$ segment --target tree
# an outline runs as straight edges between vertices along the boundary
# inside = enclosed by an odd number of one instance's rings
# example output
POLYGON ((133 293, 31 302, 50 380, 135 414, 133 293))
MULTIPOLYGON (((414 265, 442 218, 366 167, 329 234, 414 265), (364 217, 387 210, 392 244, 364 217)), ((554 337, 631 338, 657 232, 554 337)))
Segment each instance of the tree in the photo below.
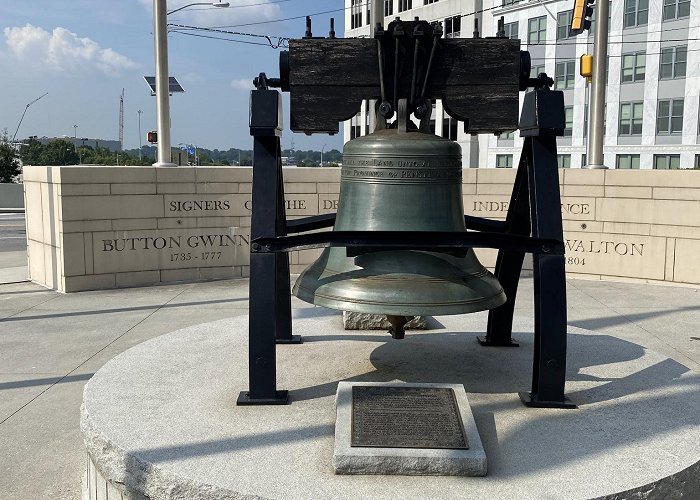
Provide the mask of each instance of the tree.
POLYGON ((73 143, 62 139, 49 141, 46 145, 31 137, 21 148, 21 156, 23 164, 28 165, 45 165, 49 166, 66 165, 75 165, 79 163, 79 158, 73 143))
POLYGON ((0 135, 0 182, 7 183, 15 181, 21 170, 21 166, 17 152, 11 143, 7 129, 4 129, 0 135))
POLYGON ((76 152, 74 144, 72 142, 61 139, 50 141, 45 147, 42 165, 77 165, 79 162, 79 158, 76 152))
POLYGON ((35 138, 30 138, 26 143, 22 144, 20 151, 21 160, 24 165, 42 165, 42 158, 44 154, 44 145, 35 138))

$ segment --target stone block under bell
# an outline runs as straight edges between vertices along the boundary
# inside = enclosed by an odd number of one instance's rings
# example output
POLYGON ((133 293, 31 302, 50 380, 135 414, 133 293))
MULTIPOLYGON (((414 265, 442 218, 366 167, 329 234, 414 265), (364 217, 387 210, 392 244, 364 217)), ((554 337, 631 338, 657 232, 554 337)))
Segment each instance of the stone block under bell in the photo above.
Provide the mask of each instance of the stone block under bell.
MULTIPOLYGON (((380 314, 364 313, 349 311, 343 311, 343 326, 345 330, 387 330, 392 326, 387 319, 386 315, 380 314)), ((427 321, 425 316, 415 316, 403 326, 405 330, 424 330, 428 329, 427 321)))

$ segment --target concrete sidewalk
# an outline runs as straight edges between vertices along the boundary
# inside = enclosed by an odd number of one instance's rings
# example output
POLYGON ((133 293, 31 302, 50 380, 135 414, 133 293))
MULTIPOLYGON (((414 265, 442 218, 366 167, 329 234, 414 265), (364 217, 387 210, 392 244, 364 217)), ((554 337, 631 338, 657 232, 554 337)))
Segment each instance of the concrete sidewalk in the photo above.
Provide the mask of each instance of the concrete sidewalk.
MULTIPOLYGON (((80 482, 86 459, 79 430, 79 413, 84 383, 106 362, 119 353, 143 341, 184 327, 245 314, 248 310, 248 280, 223 281, 61 295, 31 283, 0 284, 0 471, 0 499, 80 499, 80 482)), ((693 370, 700 371, 700 289, 593 281, 568 280, 569 324, 609 334, 665 354, 693 370)), ((532 316, 532 280, 524 279, 515 314, 532 316)), ((294 308, 311 307, 293 298, 294 308)))

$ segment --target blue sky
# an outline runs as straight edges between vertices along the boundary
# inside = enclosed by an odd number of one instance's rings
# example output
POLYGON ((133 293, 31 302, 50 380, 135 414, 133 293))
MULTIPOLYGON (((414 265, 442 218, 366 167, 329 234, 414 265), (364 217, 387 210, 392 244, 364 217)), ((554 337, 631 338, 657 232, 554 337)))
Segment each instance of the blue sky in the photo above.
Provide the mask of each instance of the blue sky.
MULTIPOLYGON (((142 77, 154 74, 152 23, 152 0, 0 0, 0 129, 7 128, 12 137, 27 103, 45 93, 50 93, 29 108, 17 136, 73 136, 76 123, 78 137, 118 139, 119 96, 125 88, 125 148, 139 147, 137 110, 142 109, 141 121, 142 133, 155 128, 155 101, 142 77)), ((171 34, 169 38, 170 74, 180 80, 187 93, 171 97, 172 145, 183 142, 213 149, 250 148, 252 143, 248 131, 248 82, 262 70, 270 76, 278 76, 278 51, 269 47, 171 34)), ((271 21, 338 9, 338 12, 313 17, 315 35, 327 34, 330 16, 335 17, 337 34, 343 34, 343 2, 339 0, 230 0, 231 8, 193 7, 170 15, 169 22, 208 27, 264 22, 260 24, 227 28, 239 32, 290 37, 303 37, 305 22, 303 18, 281 22, 271 21)), ((285 130, 282 147, 288 148, 293 140, 296 149, 342 148, 341 136, 293 134, 285 130)), ((191 3, 185 0, 168 0, 169 10, 191 3)), ((251 37, 233 37, 248 41, 261 41, 251 37)))

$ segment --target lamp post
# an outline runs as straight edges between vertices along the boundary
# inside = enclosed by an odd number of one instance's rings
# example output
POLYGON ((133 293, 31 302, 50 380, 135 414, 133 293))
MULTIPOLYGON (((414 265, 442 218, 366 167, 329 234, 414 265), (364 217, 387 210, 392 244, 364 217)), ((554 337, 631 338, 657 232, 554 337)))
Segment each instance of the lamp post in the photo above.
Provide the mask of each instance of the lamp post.
POLYGON ((137 111, 138 115, 138 124, 139 144, 139 157, 140 163, 142 160, 142 142, 141 121, 141 114, 144 112, 140 109, 137 111))
POLYGON ((216 7, 229 7, 229 2, 197 2, 186 5, 168 12, 166 0, 153 0, 156 77, 156 90, 158 145, 158 156, 154 166, 171 167, 177 166, 172 161, 170 129, 169 82, 167 36, 167 15, 195 5, 210 5, 216 7))
POLYGON ((598 169, 606 169, 604 162, 604 142, 605 102, 607 73, 606 68, 608 56, 608 43, 609 5, 607 1, 598 1, 595 6, 596 12, 596 28, 594 42, 593 70, 591 100, 590 104, 589 135, 587 158, 587 164, 583 168, 598 169))
POLYGON ((17 127, 12 139, 12 143, 14 144, 15 140, 16 137, 24 117, 29 107, 47 95, 48 95, 48 92, 47 92, 35 99, 26 105, 23 113, 17 127))
MULTIPOLYGON (((74 146, 76 151, 78 150, 77 139, 77 131, 78 125, 76 124, 73 125, 74 131, 74 146)), ((80 153, 79 156, 79 164, 82 164, 81 157, 80 153)))
POLYGON ((202 5, 222 8, 226 8, 230 6, 229 2, 197 2, 195 3, 191 3, 178 8, 166 13, 169 15, 189 7, 194 6, 202 5))
POLYGON ((166 0, 154 0, 154 27, 155 49, 156 79, 156 101, 158 141, 158 151, 156 161, 153 165, 157 167, 175 167, 171 157, 170 124, 169 89, 168 51, 167 46, 167 10, 166 0))

